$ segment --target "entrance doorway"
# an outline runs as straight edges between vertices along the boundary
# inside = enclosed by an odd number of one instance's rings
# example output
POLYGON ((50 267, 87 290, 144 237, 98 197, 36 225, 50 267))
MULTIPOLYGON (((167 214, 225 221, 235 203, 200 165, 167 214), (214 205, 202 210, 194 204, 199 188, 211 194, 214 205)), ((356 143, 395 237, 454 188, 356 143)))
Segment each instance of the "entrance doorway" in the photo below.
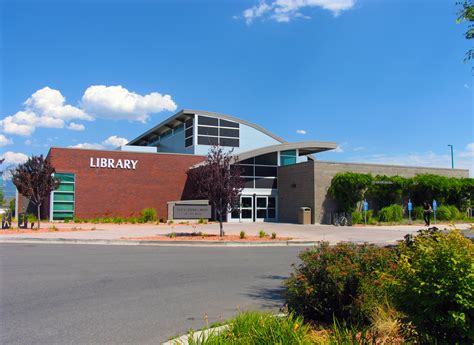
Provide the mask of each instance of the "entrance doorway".
POLYGON ((240 208, 231 213, 231 221, 250 222, 255 222, 276 221, 277 216, 276 211, 276 196, 259 195, 253 194, 255 195, 240 195, 240 208))

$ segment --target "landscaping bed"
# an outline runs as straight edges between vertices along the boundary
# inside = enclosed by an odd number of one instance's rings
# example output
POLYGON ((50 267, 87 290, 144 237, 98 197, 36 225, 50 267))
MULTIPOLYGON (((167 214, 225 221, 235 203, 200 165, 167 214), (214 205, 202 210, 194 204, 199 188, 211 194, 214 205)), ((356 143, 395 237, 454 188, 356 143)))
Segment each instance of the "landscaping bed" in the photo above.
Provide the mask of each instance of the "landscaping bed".
POLYGON ((160 235, 141 237, 123 237, 120 239, 128 240, 151 241, 212 241, 235 242, 274 242, 287 241, 291 239, 290 237, 277 237, 273 238, 269 236, 259 237, 261 236, 246 236, 242 238, 238 235, 226 235, 221 237, 217 234, 204 234, 182 233, 175 233, 177 234, 160 235))

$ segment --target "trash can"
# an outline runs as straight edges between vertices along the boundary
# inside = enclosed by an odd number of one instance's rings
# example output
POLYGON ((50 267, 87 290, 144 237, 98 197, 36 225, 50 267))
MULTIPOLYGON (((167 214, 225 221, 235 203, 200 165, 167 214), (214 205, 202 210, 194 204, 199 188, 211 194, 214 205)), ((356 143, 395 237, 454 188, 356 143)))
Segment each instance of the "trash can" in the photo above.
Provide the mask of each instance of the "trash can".
POLYGON ((311 208, 307 207, 300 207, 299 211, 299 215, 298 220, 299 224, 311 224, 311 208))

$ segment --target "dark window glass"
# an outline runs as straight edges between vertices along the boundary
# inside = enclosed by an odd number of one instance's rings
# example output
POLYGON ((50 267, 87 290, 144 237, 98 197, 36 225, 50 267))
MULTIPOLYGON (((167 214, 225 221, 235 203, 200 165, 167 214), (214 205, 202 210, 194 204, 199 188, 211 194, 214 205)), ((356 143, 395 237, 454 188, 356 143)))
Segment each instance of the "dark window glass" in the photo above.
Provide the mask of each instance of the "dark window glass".
POLYGON ((267 208, 267 199, 263 197, 264 198, 260 197, 255 198, 257 199, 257 207, 260 208, 267 208))
POLYGON ((277 168, 275 167, 260 166, 256 166, 255 169, 255 176, 272 176, 276 177, 277 175, 277 168))
POLYGON ((268 218, 267 217, 267 210, 265 209, 261 209, 257 210, 257 218, 262 219, 268 218))
POLYGON ((281 151, 280 154, 284 156, 296 156, 296 150, 289 150, 285 151, 281 151))
POLYGON ((242 212, 242 219, 251 219, 252 217, 252 210, 248 209, 243 209, 242 212))
POLYGON ((235 147, 239 147, 239 139, 238 139, 220 138, 219 143, 220 141, 220 146, 235 147))
POLYGON ((187 128, 185 132, 185 137, 188 137, 193 135, 193 128, 191 127, 192 128, 187 128))
POLYGON ((209 117, 200 115, 198 118, 198 123, 202 125, 218 126, 218 119, 216 118, 209 117))
POLYGON ((192 118, 189 119, 185 121, 186 128, 193 126, 194 119, 192 118))
POLYGON ((231 216, 232 219, 239 219, 240 217, 240 210, 237 209, 237 210, 232 211, 231 216))
POLYGON ((220 126, 225 127, 239 128, 239 123, 229 121, 221 119, 220 120, 220 126))
POLYGON ((278 160, 277 156, 277 152, 274 152, 270 153, 258 156, 255 157, 255 164, 262 165, 277 165, 278 160))
POLYGON ((216 137, 198 136, 198 144, 203 145, 218 145, 218 138, 216 137))
POLYGON ((238 162, 241 164, 252 164, 253 166, 254 162, 254 157, 244 160, 238 162))
POLYGON ((243 165, 237 165, 234 167, 240 169, 241 175, 242 176, 254 176, 254 173, 253 166, 243 165))
POLYGON ((218 128, 214 127, 205 127, 199 126, 198 129, 198 134, 207 135, 218 136, 218 128))
POLYGON ((186 139, 185 142, 185 147, 188 147, 193 145, 193 137, 190 137, 186 139))
POLYGON ((277 179, 272 179, 256 178, 255 181, 255 188, 261 188, 272 189, 276 189, 277 187, 277 179))
POLYGON ((252 197, 242 197, 241 200, 242 206, 240 207, 244 208, 248 208, 252 207, 252 197))
POLYGON ((229 137, 239 138, 239 130, 235 129, 231 129, 221 128, 219 130, 220 136, 229 137))
POLYGON ((244 188, 254 188, 254 179, 252 178, 244 178, 244 188))
POLYGON ((276 217, 276 210, 274 209, 268 209, 268 218, 271 219, 275 219, 276 217))
POLYGON ((275 208, 276 206, 276 198, 272 197, 269 197, 268 200, 268 207, 271 208, 275 208))

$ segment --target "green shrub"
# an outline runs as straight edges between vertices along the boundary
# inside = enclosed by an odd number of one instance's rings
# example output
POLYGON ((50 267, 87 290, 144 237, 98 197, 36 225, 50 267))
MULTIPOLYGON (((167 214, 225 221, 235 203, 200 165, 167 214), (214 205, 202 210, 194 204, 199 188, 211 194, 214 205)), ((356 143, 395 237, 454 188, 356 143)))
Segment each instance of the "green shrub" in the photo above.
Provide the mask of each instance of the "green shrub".
POLYGON ((292 314, 284 317, 276 317, 270 313, 258 312, 245 312, 240 314, 229 322, 229 329, 219 334, 211 332, 208 336, 203 335, 196 341, 191 335, 188 339, 189 345, 207 344, 205 345, 224 344, 271 344, 300 345, 313 344, 311 337, 311 330, 309 326, 303 323, 303 319, 292 314))
POLYGON ((175 232, 171 232, 169 235, 169 238, 175 238, 176 237, 176 233, 175 232))
POLYGON ((474 319, 474 245, 458 231, 454 230, 447 233, 443 233, 439 231, 423 231, 411 241, 407 241, 400 245, 400 257, 394 280, 394 299, 399 310, 406 314, 409 321, 413 323, 419 332, 424 333, 436 338, 441 343, 447 342, 452 343, 473 343, 474 339, 473 323, 474 319))
POLYGON ((380 303, 386 298, 384 283, 381 272, 388 271, 396 259, 396 250, 368 245, 358 245, 351 243, 341 243, 331 247, 326 241, 317 246, 300 254, 301 264, 295 267, 293 272, 285 283, 286 287, 286 299, 289 309, 309 320, 328 322, 333 322, 333 316, 340 320, 346 320, 350 322, 368 322, 369 313, 375 304, 380 303))
POLYGON ((272 232, 271 238, 274 240, 277 238, 277 234, 274 232, 272 232))
POLYGON ((436 211, 436 219, 439 220, 451 220, 451 213, 450 209, 446 206, 439 206, 436 211))
POLYGON ((262 238, 266 237, 267 235, 265 231, 264 230, 260 230, 259 233, 259 237, 262 238))
POLYGON ((461 214, 459 210, 458 210, 456 206, 452 205, 449 205, 447 206, 451 214, 451 219, 449 220, 457 220, 461 218, 461 214))
POLYGON ((28 223, 36 223, 38 220, 37 216, 34 214, 28 214, 27 217, 28 223))
POLYGON ((208 220, 203 218, 201 218, 198 220, 198 224, 207 224, 208 222, 208 220))
POLYGON ((383 208, 378 212, 379 221, 384 222, 401 222, 403 218, 403 210, 401 206, 399 205, 394 204, 383 208))
POLYGON ((352 213, 352 224, 363 224, 364 222, 364 217, 362 213, 363 212, 355 211, 353 212, 352 213))
POLYGON ((159 219, 160 224, 161 223, 166 223, 165 219, 162 217, 159 219))
POLYGON ((422 220, 424 215, 424 210, 422 206, 417 206, 413 208, 412 215, 415 219, 422 220))
POLYGON ((245 231, 241 231, 240 234, 240 239, 245 239, 246 235, 245 231))
POLYGON ((146 208, 141 211, 141 217, 144 223, 145 222, 152 222, 156 221, 157 217, 157 213, 155 209, 153 208, 146 208))

